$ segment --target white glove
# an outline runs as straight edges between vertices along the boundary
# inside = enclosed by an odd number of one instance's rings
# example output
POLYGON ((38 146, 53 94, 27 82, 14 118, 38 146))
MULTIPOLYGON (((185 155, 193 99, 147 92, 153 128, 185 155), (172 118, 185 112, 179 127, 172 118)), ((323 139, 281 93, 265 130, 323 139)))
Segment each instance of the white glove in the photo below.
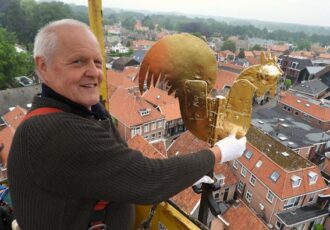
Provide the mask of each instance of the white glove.
POLYGON ((197 186, 202 183, 205 183, 210 184, 214 183, 214 180, 208 176, 204 175, 206 176, 204 176, 193 184, 193 186, 197 186))
POLYGON ((221 163, 222 163, 233 160, 240 157, 242 155, 246 148, 246 141, 247 141, 245 136, 239 139, 236 139, 235 135, 232 134, 225 138, 215 143, 215 146, 217 146, 220 148, 221 152, 221 163))

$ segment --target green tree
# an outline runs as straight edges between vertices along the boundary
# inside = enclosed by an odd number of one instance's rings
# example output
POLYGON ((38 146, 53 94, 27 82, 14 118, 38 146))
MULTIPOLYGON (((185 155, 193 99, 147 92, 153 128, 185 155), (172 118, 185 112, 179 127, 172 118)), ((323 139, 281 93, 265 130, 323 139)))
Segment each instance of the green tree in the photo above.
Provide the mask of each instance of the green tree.
POLYGON ((297 44, 297 50, 307 50, 309 51, 311 47, 311 42, 309 40, 305 39, 301 39, 299 40, 298 40, 296 44, 297 44))
POLYGON ((231 50, 229 51, 235 52, 236 50, 236 45, 234 41, 229 40, 225 40, 222 46, 221 50, 231 50))
POLYGON ((284 84, 287 90, 288 89, 290 89, 288 88, 292 85, 292 81, 290 79, 286 79, 284 83, 284 84))
POLYGON ((257 44, 253 46, 250 50, 260 51, 264 50, 264 48, 257 44))
POLYGON ((155 26, 150 16, 145 16, 147 17, 144 17, 142 21, 141 20, 142 25, 148 27, 148 28, 153 30, 155 27, 155 26))
POLYGON ((12 33, 8 33, 4 28, 0 27, 0 89, 4 89, 17 86, 16 82, 15 77, 23 75, 29 75, 33 70, 33 59, 31 54, 22 52, 18 53, 15 48, 15 42, 16 38, 12 33))
POLYGON ((122 26, 130 30, 133 30, 134 28, 135 23, 136 25, 136 21, 133 16, 129 15, 127 16, 126 16, 124 20, 122 22, 122 26))

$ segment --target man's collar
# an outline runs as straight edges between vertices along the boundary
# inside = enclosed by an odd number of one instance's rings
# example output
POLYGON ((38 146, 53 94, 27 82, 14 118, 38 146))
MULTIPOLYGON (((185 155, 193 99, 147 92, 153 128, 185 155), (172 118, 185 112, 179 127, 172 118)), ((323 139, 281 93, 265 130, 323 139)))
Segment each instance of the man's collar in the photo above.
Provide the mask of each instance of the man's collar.
POLYGON ((97 119, 103 119, 101 120, 108 118, 107 113, 102 105, 99 103, 96 104, 91 107, 91 111, 89 110, 85 107, 75 102, 74 102, 67 98, 59 94, 52 89, 50 87, 43 83, 42 86, 41 96, 44 97, 51 98, 66 104, 83 116, 92 117, 96 118, 97 119))

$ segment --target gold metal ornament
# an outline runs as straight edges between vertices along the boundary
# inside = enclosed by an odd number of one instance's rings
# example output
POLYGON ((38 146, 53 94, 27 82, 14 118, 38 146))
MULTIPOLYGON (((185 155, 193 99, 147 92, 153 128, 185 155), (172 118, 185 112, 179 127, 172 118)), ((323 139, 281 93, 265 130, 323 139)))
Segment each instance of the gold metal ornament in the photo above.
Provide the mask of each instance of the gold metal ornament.
POLYGON ((213 145, 217 141, 231 134, 235 134, 237 138, 244 137, 250 126, 251 119, 252 105, 254 95, 261 96, 268 93, 271 97, 275 95, 278 79, 283 73, 278 65, 275 57, 267 56, 263 53, 261 55, 261 64, 249 67, 242 71, 234 83, 226 97, 220 96, 213 98, 209 94, 215 83, 218 71, 214 51, 210 49, 204 41, 190 34, 177 34, 164 37, 156 43, 146 54, 140 68, 139 75, 139 87, 142 94, 145 84, 145 82, 148 89, 152 84, 165 83, 169 94, 174 92, 179 101, 182 118, 187 129, 192 132, 195 136, 213 145))

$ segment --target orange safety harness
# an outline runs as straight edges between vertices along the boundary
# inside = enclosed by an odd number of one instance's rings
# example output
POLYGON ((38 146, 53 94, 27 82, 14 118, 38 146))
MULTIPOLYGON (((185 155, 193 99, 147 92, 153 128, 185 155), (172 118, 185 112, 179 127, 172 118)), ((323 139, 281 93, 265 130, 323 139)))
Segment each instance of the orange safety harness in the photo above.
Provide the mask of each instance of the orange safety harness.
MULTIPOLYGON (((109 201, 99 200, 94 207, 94 212, 91 219, 91 222, 89 226, 88 230, 102 230, 106 229, 106 225, 102 222, 104 222, 106 212, 105 211, 109 201)), ((43 115, 51 113, 63 112, 63 111, 57 108, 47 107, 42 107, 34 110, 25 115, 23 121, 35 116, 43 115)))

